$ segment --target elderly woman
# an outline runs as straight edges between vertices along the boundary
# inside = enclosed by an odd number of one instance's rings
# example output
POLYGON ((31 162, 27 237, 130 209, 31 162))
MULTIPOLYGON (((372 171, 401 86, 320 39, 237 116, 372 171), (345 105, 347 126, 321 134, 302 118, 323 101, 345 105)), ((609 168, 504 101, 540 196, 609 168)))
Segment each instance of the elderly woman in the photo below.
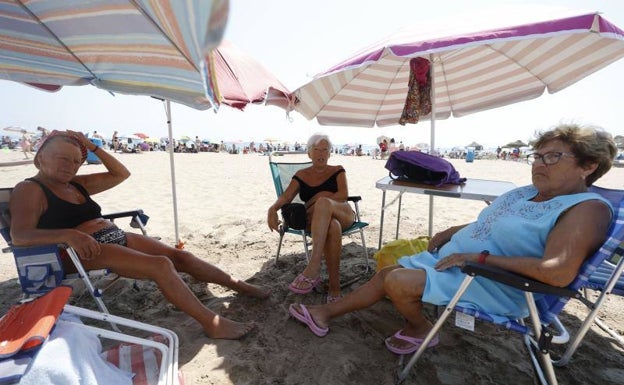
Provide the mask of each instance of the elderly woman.
POLYGON ((233 278, 218 268, 186 251, 168 246, 150 237, 138 234, 126 233, 101 216, 101 208, 90 196, 114 187, 129 177, 130 173, 116 158, 91 142, 81 133, 70 131, 64 132, 54 131, 49 135, 35 156, 34 163, 39 171, 35 176, 17 184, 11 197, 10 207, 11 217, 11 235, 15 246, 29 246, 56 243, 64 243, 76 250, 86 270, 106 268, 121 276, 139 279, 150 279, 156 282, 164 295, 171 303, 197 320, 207 335, 212 338, 237 339, 245 335, 254 327, 254 323, 240 323, 221 317, 204 306, 185 284, 178 272, 188 273, 199 281, 216 283, 255 297, 264 298, 269 296, 270 291, 233 278), (87 148, 95 153, 106 168, 105 172, 81 175, 76 174, 86 158, 87 148))
MULTIPOLYGON (((386 347, 395 354, 408 354, 416 351, 433 325, 422 313, 423 302, 446 306, 465 277, 459 268, 468 260, 499 267, 556 286, 564 287, 573 280, 585 258, 595 252, 604 241, 613 216, 613 208, 600 195, 588 192, 588 187, 609 170, 617 150, 610 135, 600 130, 572 125, 562 125, 542 134, 534 144, 535 152, 527 157, 532 166, 532 184, 505 193, 482 211, 475 222, 450 228, 435 235, 431 240, 427 251, 399 259, 399 264, 382 269, 372 279, 339 302, 322 306, 291 305, 289 311, 292 316, 305 324, 319 337, 327 334, 330 320, 342 314, 367 307, 387 296, 406 319, 405 327, 385 340, 386 347)), ((486 279, 475 279, 462 298, 460 305, 494 314, 524 317, 527 313, 521 291, 486 279)), ((437 335, 429 344, 430 348, 440 341, 437 335)))
POLYGON ((312 291, 320 282, 321 262, 324 254, 329 278, 327 302, 332 302, 340 299, 340 278, 339 267, 342 243, 342 230, 354 224, 354 213, 347 201, 348 195, 347 181, 344 168, 338 165, 328 165, 332 145, 327 135, 315 134, 308 139, 307 146, 308 155, 312 162, 312 166, 298 171, 293 177, 288 187, 272 206, 268 209, 267 220, 270 230, 278 230, 279 222, 277 212, 282 206, 291 202, 298 193, 301 199, 305 203, 308 225, 307 229, 312 233, 312 254, 308 265, 304 271, 288 286, 293 293, 306 294, 312 291))

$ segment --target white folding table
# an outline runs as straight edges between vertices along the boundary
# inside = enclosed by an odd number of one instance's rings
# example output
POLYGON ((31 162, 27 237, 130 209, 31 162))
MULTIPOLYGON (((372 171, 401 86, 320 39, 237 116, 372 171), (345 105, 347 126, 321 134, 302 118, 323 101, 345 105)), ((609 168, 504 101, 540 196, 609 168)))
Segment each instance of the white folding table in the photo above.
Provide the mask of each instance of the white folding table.
POLYGON ((478 179, 467 179, 465 183, 460 185, 448 184, 440 186, 434 186, 409 182, 401 180, 393 180, 388 176, 381 179, 376 182, 376 188, 381 189, 383 193, 382 197, 379 240, 378 249, 381 249, 385 210, 392 205, 398 200, 398 209, 395 240, 398 239, 402 199, 403 193, 412 193, 429 195, 429 226, 428 235, 432 236, 433 214, 433 196, 475 200, 482 200, 488 204, 502 194, 516 187, 514 183, 505 181, 501 181, 478 179), (397 191, 399 194, 390 202, 386 204, 386 191, 397 191))

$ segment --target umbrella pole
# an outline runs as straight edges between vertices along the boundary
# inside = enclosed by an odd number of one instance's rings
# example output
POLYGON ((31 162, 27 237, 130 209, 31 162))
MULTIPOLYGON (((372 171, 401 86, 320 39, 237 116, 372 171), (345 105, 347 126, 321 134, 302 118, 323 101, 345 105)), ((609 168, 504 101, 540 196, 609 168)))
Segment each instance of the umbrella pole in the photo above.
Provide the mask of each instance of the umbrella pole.
MULTIPOLYGON (((436 106, 435 99, 436 101, 435 80, 435 71, 434 58, 433 54, 430 54, 430 64, 431 94, 430 96, 432 100, 432 105, 430 123, 430 153, 433 154, 435 153, 435 126, 436 106)), ((433 195, 429 195, 429 223, 428 234, 431 238, 433 230, 432 227, 433 227, 434 199, 433 195)))
POLYGON ((171 112, 170 100, 167 99, 165 102, 165 108, 167 119, 169 141, 168 152, 169 150, 170 162, 172 195, 173 199, 174 228, 175 234, 175 247, 181 250, 184 246, 179 237, 178 222, 178 217, 176 187, 175 173, 173 143, 172 125, 171 112))

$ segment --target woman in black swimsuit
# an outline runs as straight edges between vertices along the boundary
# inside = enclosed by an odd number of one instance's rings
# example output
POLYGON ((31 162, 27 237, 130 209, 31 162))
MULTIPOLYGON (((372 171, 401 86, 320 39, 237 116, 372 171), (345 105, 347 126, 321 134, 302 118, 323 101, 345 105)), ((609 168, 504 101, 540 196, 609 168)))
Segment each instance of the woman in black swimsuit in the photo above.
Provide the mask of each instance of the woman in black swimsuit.
POLYGON ((312 166, 298 171, 292 179, 287 189, 268 210, 267 222, 271 230, 278 230, 279 223, 277 212, 283 205, 289 203, 299 194, 301 199, 305 202, 308 216, 308 229, 312 234, 312 253, 308 266, 289 286, 290 291, 300 294, 306 294, 312 291, 320 282, 321 261, 324 254, 329 278, 327 302, 332 302, 340 299, 340 279, 339 266, 342 243, 342 230, 352 225, 354 221, 354 215, 353 211, 347 202, 348 194, 347 181, 344 168, 327 164, 331 151, 331 142, 326 135, 315 134, 309 139, 307 145, 308 155, 312 161, 312 166))
POLYGON ((89 141, 83 134, 71 131, 63 132, 54 131, 49 135, 36 154, 34 162, 39 171, 35 176, 17 184, 12 194, 10 204, 12 241, 17 246, 28 246, 59 243, 64 243, 75 249, 87 270, 107 268, 121 276, 155 281, 166 298, 179 309, 196 319, 208 336, 214 338, 237 339, 251 331, 256 324, 236 322, 217 315, 201 303, 183 281, 178 272, 188 273, 199 281, 216 283, 258 298, 266 298, 271 294, 268 290, 236 279, 214 266, 186 251, 174 248, 142 234, 126 233, 101 216, 100 206, 91 199, 91 195, 107 190, 119 184, 130 176, 130 172, 115 157, 89 141), (78 170, 85 160, 88 148, 99 156, 107 172, 77 175, 78 170))

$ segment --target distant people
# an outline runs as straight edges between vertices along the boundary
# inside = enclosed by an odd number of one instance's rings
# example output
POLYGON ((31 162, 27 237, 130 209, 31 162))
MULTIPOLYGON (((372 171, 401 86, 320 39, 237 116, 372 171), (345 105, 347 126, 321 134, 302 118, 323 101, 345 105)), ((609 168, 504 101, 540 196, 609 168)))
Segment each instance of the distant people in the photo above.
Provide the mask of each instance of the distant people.
POLYGON ((23 159, 30 159, 27 154, 33 154, 32 149, 32 139, 30 134, 25 130, 21 130, 21 134, 22 134, 20 141, 20 145, 25 158, 23 159))
POLYGON ((496 150, 496 153, 497 159, 500 159, 500 156, 502 149, 499 145, 496 150))
POLYGON ((46 129, 46 128, 39 126, 38 125, 37 129, 41 134, 41 139, 45 139, 49 134, 49 130, 46 129))
POLYGON ((399 151, 404 151, 405 149, 405 147, 402 141, 400 141, 399 147, 399 151))
POLYGON ((119 148, 119 142, 118 131, 114 131, 114 132, 112 136, 112 148, 115 153, 116 153, 119 148))

